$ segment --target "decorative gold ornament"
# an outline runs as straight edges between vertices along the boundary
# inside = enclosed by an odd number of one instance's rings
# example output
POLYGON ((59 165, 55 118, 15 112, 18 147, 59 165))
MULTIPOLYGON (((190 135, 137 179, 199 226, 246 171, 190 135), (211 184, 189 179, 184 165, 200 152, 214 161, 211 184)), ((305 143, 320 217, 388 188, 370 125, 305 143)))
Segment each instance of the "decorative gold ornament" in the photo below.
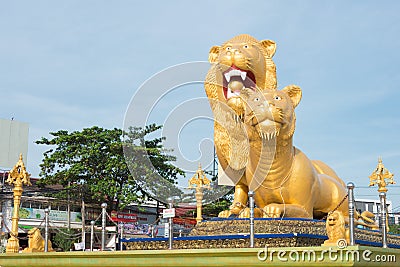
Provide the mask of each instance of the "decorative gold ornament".
POLYGON ((201 222, 202 220, 202 203, 204 192, 203 194, 203 189, 210 189, 210 180, 205 176, 204 172, 201 167, 200 163, 198 169, 195 174, 189 181, 189 188, 195 188, 196 190, 195 196, 196 198, 197 215, 196 218, 197 223, 201 222))
POLYGON ((360 214, 356 213, 356 217, 357 221, 355 221, 356 226, 357 225, 361 225, 365 227, 369 228, 373 230, 378 230, 379 228, 379 226, 376 221, 374 221, 375 216, 372 212, 366 211, 365 211, 360 214))
POLYGON ((346 243, 342 244, 345 246, 350 243, 350 238, 349 231, 350 230, 345 228, 345 219, 341 211, 335 211, 331 213, 330 213, 326 221, 326 228, 328 239, 323 244, 323 245, 328 246, 336 246, 340 244, 338 243, 344 240, 346 243))
POLYGON ((30 180, 30 174, 26 170, 24 163, 23 164, 22 154, 20 154, 19 159, 17 163, 9 173, 8 178, 6 182, 14 186, 13 190, 14 194, 14 204, 12 222, 11 236, 8 240, 6 249, 6 253, 18 253, 19 251, 18 229, 19 213, 19 208, 22 194, 23 190, 23 185, 31 185, 30 180))
POLYGON ((389 184, 395 184, 394 178, 394 174, 389 171, 384 165, 381 158, 378 159, 378 164, 376 168, 373 172, 369 177, 370 178, 370 182, 369 186, 372 187, 370 186, 378 185, 378 192, 384 192, 386 193, 388 191, 387 186, 389 184))
MULTIPOLYGON (((35 227, 28 231, 28 248, 26 248, 22 251, 23 253, 40 252, 44 252, 45 248, 45 241, 41 234, 40 230, 39 229, 35 227)), ((54 251, 52 247, 52 244, 50 240, 48 240, 48 250, 49 252, 54 251)))
MULTIPOLYGON (((341 206, 336 206, 346 197, 346 187, 344 183, 331 168, 321 161, 310 161, 304 153, 292 145, 292 141, 295 128, 295 115, 294 110, 301 100, 302 92, 298 86, 290 85, 281 90, 266 90, 259 92, 246 88, 242 90, 241 97, 246 104, 244 122, 246 131, 244 141, 249 143, 249 155, 245 173, 245 178, 242 182, 242 193, 247 199, 247 190, 255 190, 255 203, 262 211, 263 217, 321 218, 330 212, 337 209, 345 215, 348 215, 347 200, 343 201, 341 206)), ((221 217, 226 217, 233 213, 233 209, 219 213, 221 217)), ((249 217, 248 208, 239 215, 243 217, 249 217)))

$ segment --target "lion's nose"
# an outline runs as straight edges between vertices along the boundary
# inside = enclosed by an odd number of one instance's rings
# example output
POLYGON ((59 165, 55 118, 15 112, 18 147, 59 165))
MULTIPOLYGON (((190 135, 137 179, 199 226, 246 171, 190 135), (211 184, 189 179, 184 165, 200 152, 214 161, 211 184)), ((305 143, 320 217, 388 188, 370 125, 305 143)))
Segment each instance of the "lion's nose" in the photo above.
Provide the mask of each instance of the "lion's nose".
POLYGON ((271 107, 274 106, 274 103, 270 101, 266 100, 264 100, 263 105, 267 107, 271 107))
POLYGON ((239 55, 240 53, 240 51, 236 49, 232 49, 229 51, 227 51, 227 55, 239 55))

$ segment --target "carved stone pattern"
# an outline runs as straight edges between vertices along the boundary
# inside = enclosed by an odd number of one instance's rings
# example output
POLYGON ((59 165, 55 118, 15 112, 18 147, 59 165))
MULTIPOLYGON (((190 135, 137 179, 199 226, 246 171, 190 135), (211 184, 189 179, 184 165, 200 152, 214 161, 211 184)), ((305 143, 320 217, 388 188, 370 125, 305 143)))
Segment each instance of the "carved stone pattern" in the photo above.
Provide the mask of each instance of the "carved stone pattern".
MULTIPOLYGON (((310 221, 288 220, 255 220, 255 234, 262 234, 297 233, 319 235, 327 235, 324 221, 310 221)), ((191 231, 190 236, 213 236, 217 237, 223 235, 249 234, 249 220, 226 220, 224 221, 206 221, 197 224, 195 228, 191 231)), ((245 248, 249 247, 249 239, 224 239, 202 240, 175 240, 173 244, 173 249, 193 249, 216 248, 245 248)), ((325 241, 322 239, 299 237, 282 238, 255 238, 255 247, 262 248, 267 245, 270 247, 291 247, 314 246, 319 246, 325 241)), ((168 241, 148 241, 144 242, 125 242, 127 250, 145 250, 168 249, 168 241)), ((355 236, 356 240, 363 240, 371 242, 382 242, 382 238, 380 232, 360 229, 355 229, 355 236)), ((388 243, 393 244, 400 245, 400 236, 388 235, 388 243)))

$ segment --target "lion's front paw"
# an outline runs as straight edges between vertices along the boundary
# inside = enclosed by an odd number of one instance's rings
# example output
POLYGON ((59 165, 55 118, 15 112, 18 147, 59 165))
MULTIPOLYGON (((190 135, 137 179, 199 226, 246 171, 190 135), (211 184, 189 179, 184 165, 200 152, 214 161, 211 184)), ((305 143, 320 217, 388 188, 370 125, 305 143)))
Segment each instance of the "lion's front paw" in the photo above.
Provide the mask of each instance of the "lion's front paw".
POLYGON ((248 208, 243 209, 239 214, 238 217, 241 218, 249 218, 250 216, 250 209, 248 208))
POLYGON ((230 210, 223 210, 225 211, 221 211, 218 215, 218 217, 223 218, 227 218, 232 214, 230 210))
MULTIPOLYGON (((247 207, 242 203, 238 202, 234 202, 229 208, 229 210, 225 210, 219 213, 218 217, 224 217, 226 218, 231 216, 232 215, 238 215, 240 218, 240 214, 244 212, 247 207)), ((245 217, 241 217, 244 218, 248 218, 249 216, 245 217)))
POLYGON ((263 218, 280 218, 282 214, 283 211, 279 204, 271 204, 266 206, 263 209, 263 218))
MULTIPOLYGON (((250 208, 246 208, 244 209, 240 212, 238 217, 241 218, 250 218, 250 208)), ((262 210, 258 208, 254 208, 254 218, 258 218, 262 217, 263 212, 262 211, 262 210)))

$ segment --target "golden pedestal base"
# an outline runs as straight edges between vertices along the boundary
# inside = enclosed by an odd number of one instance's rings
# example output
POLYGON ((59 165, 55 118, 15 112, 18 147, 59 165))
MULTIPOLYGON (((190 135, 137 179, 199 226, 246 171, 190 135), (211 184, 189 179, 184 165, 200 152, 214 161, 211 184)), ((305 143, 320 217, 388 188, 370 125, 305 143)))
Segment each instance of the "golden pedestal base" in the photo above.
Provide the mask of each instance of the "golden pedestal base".
POLYGON ((6 253, 18 253, 19 251, 19 240, 15 237, 11 236, 8 240, 6 248, 6 253))

